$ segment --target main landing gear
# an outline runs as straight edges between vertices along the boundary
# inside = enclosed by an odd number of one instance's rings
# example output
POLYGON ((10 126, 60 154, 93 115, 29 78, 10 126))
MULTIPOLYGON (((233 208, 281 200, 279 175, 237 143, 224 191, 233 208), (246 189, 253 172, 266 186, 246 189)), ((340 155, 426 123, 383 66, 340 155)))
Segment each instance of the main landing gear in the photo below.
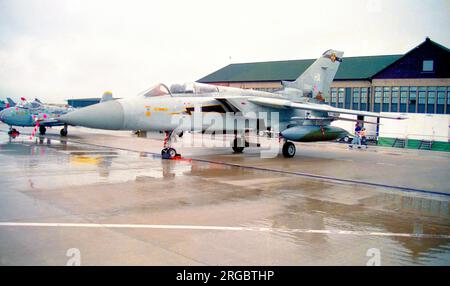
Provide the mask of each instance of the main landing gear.
POLYGON ((40 126, 39 127, 39 131, 40 135, 45 135, 46 131, 46 127, 42 125, 40 126))
MULTIPOLYGON (((295 156, 296 152, 296 148, 294 144, 294 143, 288 141, 280 136, 279 139, 281 143, 281 140, 284 140, 284 143, 282 147, 282 153, 285 158, 291 158, 295 156)), ((235 137, 231 144, 234 153, 241 153, 243 152, 245 147, 249 147, 251 145, 244 139, 246 138, 238 138, 235 134, 235 137)), ((255 146, 260 147, 259 143, 255 146)))
MULTIPOLYGON (((60 131, 60 136, 63 137, 67 136, 68 132, 68 127, 69 126, 65 125, 64 126, 60 131)), ((39 134, 41 135, 45 135, 46 133, 46 127, 42 125, 40 126, 39 127, 39 134)))
POLYGON ((238 153, 238 154, 243 152, 245 147, 245 143, 244 139, 236 137, 232 142, 232 148, 234 153, 238 153))
POLYGON ((164 141, 164 147, 161 152, 161 155, 163 159, 173 159, 177 157, 180 157, 181 155, 177 153, 177 152, 174 148, 170 147, 171 142, 172 140, 172 136, 173 136, 175 132, 173 131, 170 132, 166 131, 165 133, 166 135, 164 141))
POLYGON ((282 153, 285 158, 290 158, 294 157, 296 152, 296 148, 294 144, 292 142, 286 141, 284 142, 282 149, 282 153))
POLYGON ((68 132, 68 128, 67 124, 65 124, 63 129, 60 130, 60 136, 63 137, 67 136, 68 132))

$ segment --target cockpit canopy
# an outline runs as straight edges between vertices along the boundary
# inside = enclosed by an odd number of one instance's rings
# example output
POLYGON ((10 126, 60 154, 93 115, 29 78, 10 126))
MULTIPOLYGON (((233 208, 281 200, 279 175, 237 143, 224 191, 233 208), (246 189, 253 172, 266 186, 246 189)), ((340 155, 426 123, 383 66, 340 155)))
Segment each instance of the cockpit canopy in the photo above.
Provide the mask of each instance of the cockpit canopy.
POLYGON ((199 83, 194 82, 192 83, 187 83, 181 84, 177 83, 166 85, 161 83, 156 85, 149 89, 143 92, 143 96, 147 97, 151 97, 167 95, 171 95, 193 94, 215 93, 219 92, 217 86, 199 83))
POLYGON ((21 108, 30 109, 37 109, 42 107, 43 106, 42 103, 39 102, 35 100, 35 101, 30 102, 28 101, 24 101, 20 103, 19 102, 16 106, 21 108))

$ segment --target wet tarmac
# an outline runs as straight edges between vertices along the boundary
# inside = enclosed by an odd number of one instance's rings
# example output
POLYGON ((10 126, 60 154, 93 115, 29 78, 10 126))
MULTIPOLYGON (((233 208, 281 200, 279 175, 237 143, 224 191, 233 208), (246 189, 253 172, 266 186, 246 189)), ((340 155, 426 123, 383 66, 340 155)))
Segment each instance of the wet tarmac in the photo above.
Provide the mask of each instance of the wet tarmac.
MULTIPOLYGON (((257 148, 249 148, 242 154, 232 154, 229 148, 203 148, 183 147, 182 140, 175 144, 184 157, 180 160, 162 160, 159 155, 162 142, 157 139, 136 137, 129 132, 109 132, 70 127, 67 139, 59 138, 57 129, 48 131, 48 136, 30 139, 24 133, 12 141, 7 137, 5 124, 0 127, 0 265, 67 265, 69 248, 79 250, 82 265, 364 265, 373 260, 373 252, 378 252, 380 265, 450 265, 450 228, 449 197, 450 153, 372 147, 367 150, 347 150, 345 145, 330 143, 297 144, 297 155, 294 159, 274 158, 261 158, 257 148)), ((32 130, 19 129, 26 133, 32 130)))

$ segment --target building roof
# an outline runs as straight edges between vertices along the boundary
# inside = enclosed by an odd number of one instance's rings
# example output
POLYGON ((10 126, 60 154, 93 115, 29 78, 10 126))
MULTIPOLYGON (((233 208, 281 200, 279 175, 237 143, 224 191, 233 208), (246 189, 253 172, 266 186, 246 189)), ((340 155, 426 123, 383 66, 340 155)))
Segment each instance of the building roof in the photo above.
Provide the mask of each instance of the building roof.
MULTIPOLYGON (((309 67, 316 59, 306 59, 304 60, 276 61, 268 62, 244 63, 231 64, 208 75, 198 80, 198 82, 208 83, 231 82, 241 82, 280 81, 284 80, 289 81, 293 81, 309 67)), ((391 55, 371 56, 351 57, 343 58, 343 61, 336 75, 335 80, 368 80, 388 67, 402 59, 416 49, 428 43, 429 43, 450 53, 450 49, 440 44, 433 41, 427 37, 425 41, 415 48, 404 55, 391 55)))
POLYGON ((404 77, 422 78, 425 77, 448 77, 450 71, 448 67, 448 59, 450 59, 450 49, 440 44, 433 41, 428 37, 424 41, 416 47, 409 51, 401 57, 384 68, 375 73, 371 78, 376 78, 384 73, 389 75, 389 78, 393 77, 398 78, 398 72, 404 77), (440 57, 444 65, 439 67, 430 74, 424 73, 421 71, 417 75, 417 69, 411 67, 411 60, 407 59, 412 57, 414 61, 420 62, 425 54, 428 59, 438 60, 440 57), (415 54, 419 51, 421 54, 418 58, 415 54), (444 58, 442 58, 443 54, 445 54, 444 58), (434 56, 430 56, 431 53, 434 56), (390 68, 391 72, 388 72, 390 68), (393 68, 395 72, 392 72, 393 68), (439 52, 442 51, 443 53, 439 52))
MULTIPOLYGON (((221 82, 240 82, 263 81, 279 81, 284 80, 289 81, 293 81, 309 67, 316 59, 307 59, 305 60, 275 61, 269 62, 243 63, 231 64, 198 80, 198 82, 206 83, 221 82)), ((367 79, 378 72, 402 57, 404 55, 386 55, 382 56, 373 56, 351 57, 343 58, 343 61, 336 75, 335 80, 358 80, 367 79)))
POLYGON ((99 101, 102 99, 100 98, 70 98, 72 99, 67 99, 67 101, 99 101))

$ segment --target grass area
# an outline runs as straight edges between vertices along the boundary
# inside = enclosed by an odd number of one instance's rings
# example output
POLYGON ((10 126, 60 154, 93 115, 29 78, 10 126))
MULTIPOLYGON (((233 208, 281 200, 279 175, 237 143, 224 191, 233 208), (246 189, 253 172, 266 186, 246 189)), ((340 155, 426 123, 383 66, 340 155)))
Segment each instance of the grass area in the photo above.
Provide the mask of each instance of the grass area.
MULTIPOLYGON (((432 145, 432 151, 439 151, 450 152, 450 142, 446 142, 435 141, 432 145)), ((378 141, 378 146, 387 146, 392 147, 394 143, 395 139, 396 138, 384 138, 380 137, 378 141)), ((420 145, 421 140, 408 139, 407 142, 406 148, 411 149, 418 149, 420 145)))

